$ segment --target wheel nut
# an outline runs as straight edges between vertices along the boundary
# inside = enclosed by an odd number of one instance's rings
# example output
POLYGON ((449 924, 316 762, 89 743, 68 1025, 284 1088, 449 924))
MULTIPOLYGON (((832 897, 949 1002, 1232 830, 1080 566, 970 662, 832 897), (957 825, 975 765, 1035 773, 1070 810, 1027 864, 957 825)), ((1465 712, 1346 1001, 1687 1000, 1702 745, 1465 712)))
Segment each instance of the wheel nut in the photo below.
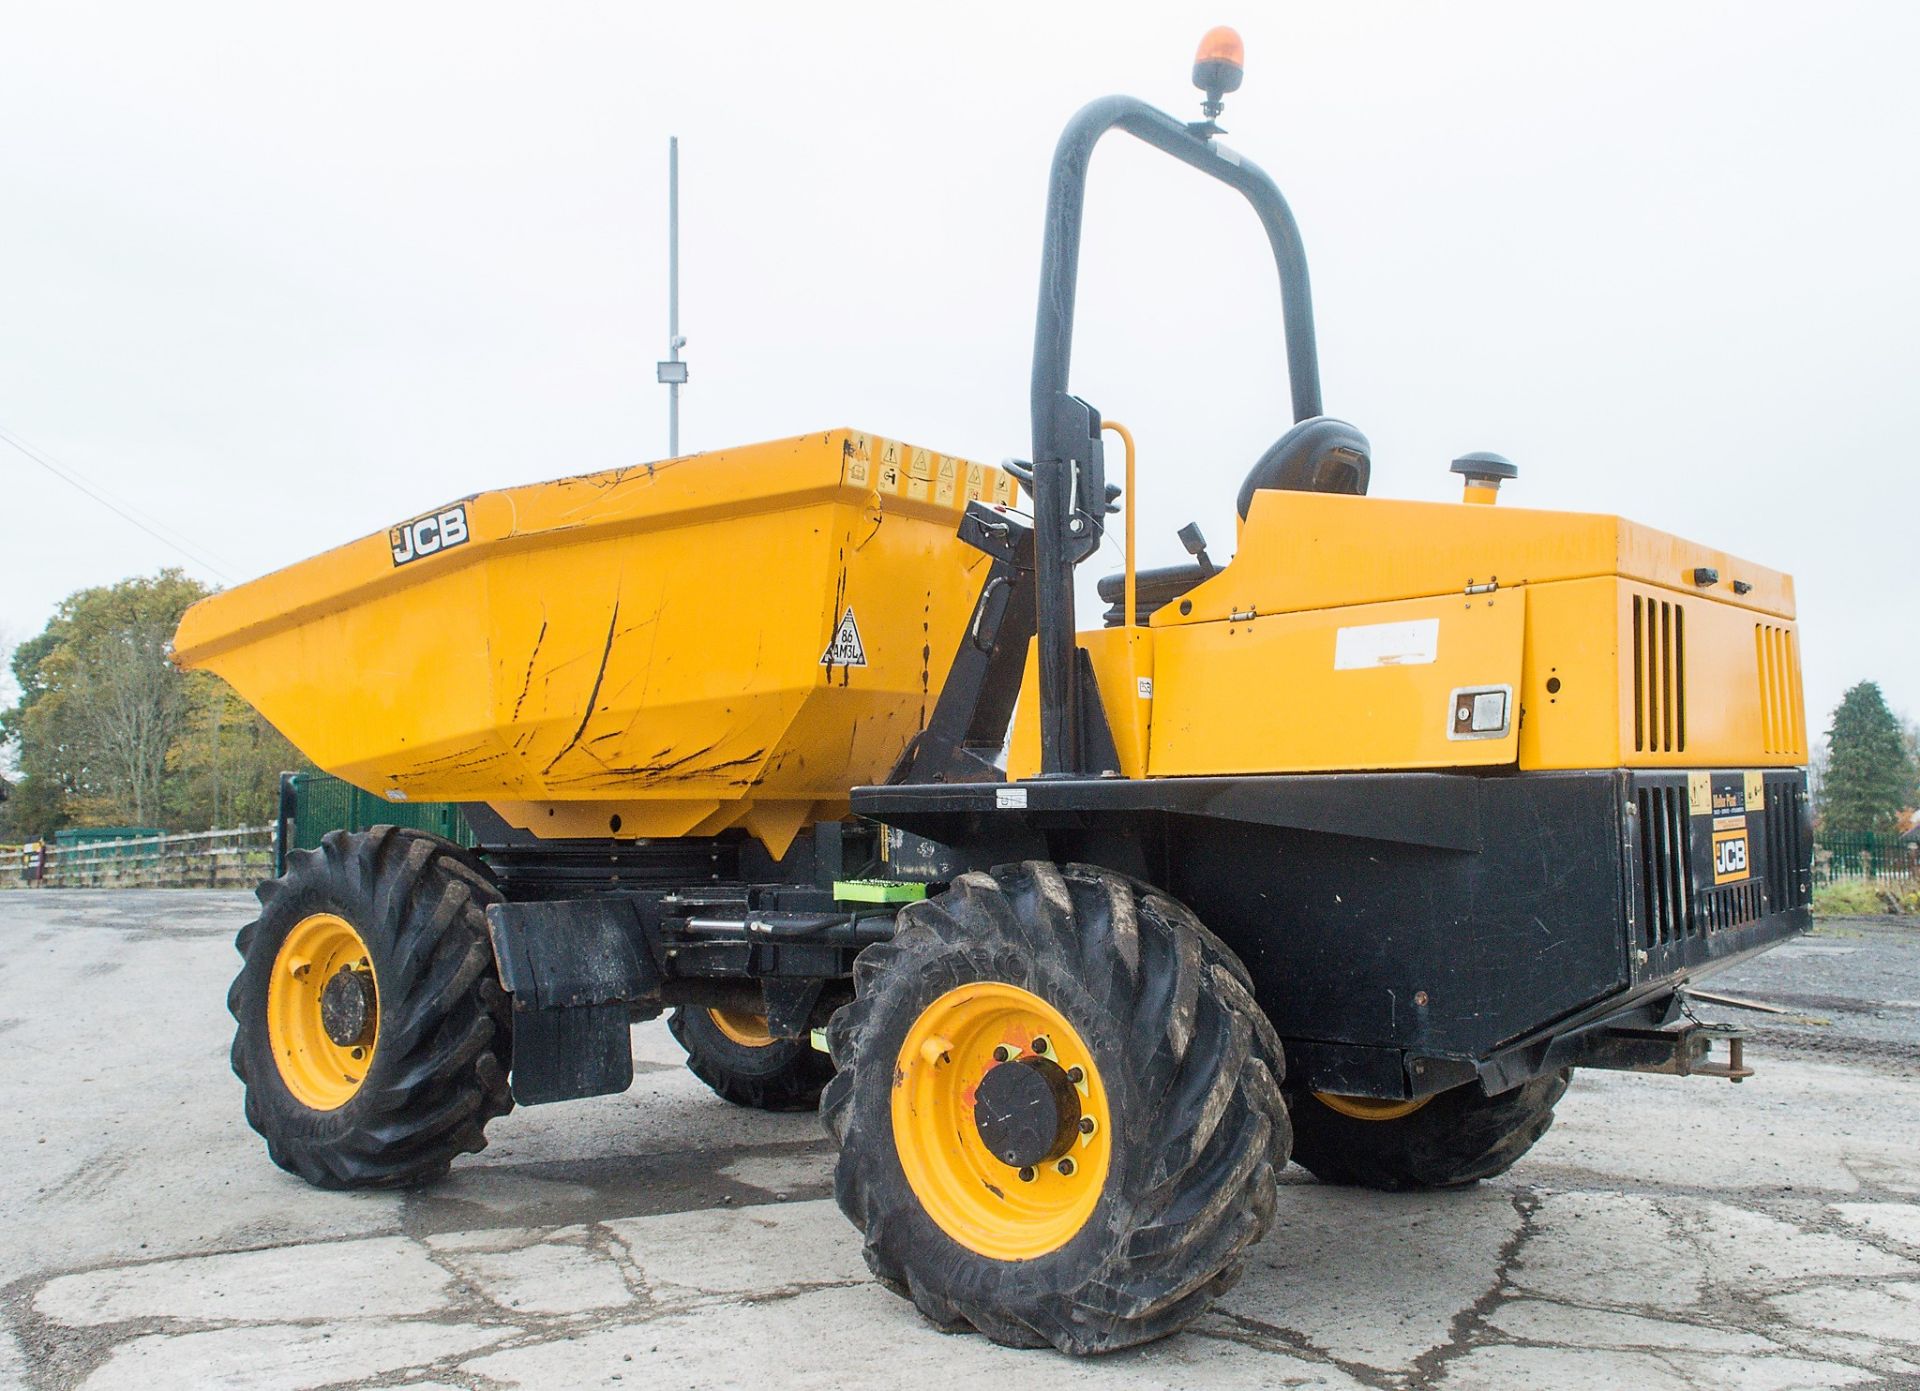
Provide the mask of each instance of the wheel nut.
POLYGON ((1058 1160, 1057 1171, 1063 1176, 1070 1176, 1074 1173, 1076 1168, 1075 1162, 1070 1156, 1058 1160))
POLYGON ((1014 1050, 1005 1044, 994 1047, 993 1056, 997 1062, 1010 1062, 1014 1056, 1014 1050))
POLYGON ((1019 1177, 1022 1182, 1030 1182, 1034 1181, 1036 1174, 1035 1170, 1031 1167, 1023 1167, 1019 1172, 1019 1177))
POLYGON ((1067 1070, 1068 1081, 1077 1086, 1085 1080, 1085 1074, 1083 1069, 1077 1065, 1067 1070))
POLYGON ((1034 1038, 1032 1042, 1032 1052, 1041 1055, 1047 1055, 1050 1051, 1050 1042, 1043 1036, 1034 1038))
POLYGON ((1096 1128, 1096 1122, 1092 1116, 1083 1116, 1078 1123, 1079 1132, 1083 1135, 1092 1135, 1096 1128))

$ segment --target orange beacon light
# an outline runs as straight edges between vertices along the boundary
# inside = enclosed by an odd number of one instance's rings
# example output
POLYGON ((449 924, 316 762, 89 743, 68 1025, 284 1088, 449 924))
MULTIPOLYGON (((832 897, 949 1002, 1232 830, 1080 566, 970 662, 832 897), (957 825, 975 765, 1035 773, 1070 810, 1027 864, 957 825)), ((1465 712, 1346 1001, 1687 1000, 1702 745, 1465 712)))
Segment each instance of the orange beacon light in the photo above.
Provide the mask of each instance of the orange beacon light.
POLYGON ((1238 32, 1229 26, 1216 26, 1204 35, 1197 50, 1193 71, 1193 84, 1207 95, 1203 113, 1210 119, 1219 115, 1223 109, 1222 97, 1240 87, 1244 74, 1244 45, 1238 32))

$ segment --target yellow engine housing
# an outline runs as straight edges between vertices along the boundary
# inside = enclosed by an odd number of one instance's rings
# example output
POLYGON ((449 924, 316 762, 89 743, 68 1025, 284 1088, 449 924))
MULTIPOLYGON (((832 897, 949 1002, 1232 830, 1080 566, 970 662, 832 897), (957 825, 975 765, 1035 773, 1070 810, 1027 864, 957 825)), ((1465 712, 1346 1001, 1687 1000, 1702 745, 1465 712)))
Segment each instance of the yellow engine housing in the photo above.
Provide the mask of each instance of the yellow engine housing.
MULTIPOLYGON (((1797 766, 1807 761, 1807 743, 1792 582, 1789 576, 1614 516, 1265 490, 1255 494, 1232 562, 1139 628, 1082 632, 1126 777, 1502 767, 1530 770, 1647 767, 1797 766), (1460 733, 1458 693, 1507 691, 1509 716, 1498 734, 1460 733)), ((1011 777, 1038 771, 1037 684, 1030 659, 1010 753, 1011 777)))

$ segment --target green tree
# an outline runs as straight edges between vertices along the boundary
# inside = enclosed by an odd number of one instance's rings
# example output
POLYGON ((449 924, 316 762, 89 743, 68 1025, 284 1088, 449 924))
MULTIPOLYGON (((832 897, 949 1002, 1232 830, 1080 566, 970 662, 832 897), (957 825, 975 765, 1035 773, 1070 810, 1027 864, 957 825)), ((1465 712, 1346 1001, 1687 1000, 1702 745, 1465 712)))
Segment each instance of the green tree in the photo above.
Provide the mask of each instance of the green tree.
POLYGON ((19 775, 14 781, 8 801, 0 807, 0 840, 19 842, 49 834, 72 821, 67 802, 74 780, 61 772, 65 761, 57 748, 45 747, 36 737, 30 748, 27 733, 32 707, 47 690, 39 667, 60 643, 52 622, 47 631, 16 646, 9 660, 19 695, 15 706, 0 712, 0 743, 5 743, 15 755, 19 775))
POLYGON ((63 796, 45 778, 23 776, 15 780, 10 779, 8 797, 0 806, 0 844, 18 844, 49 835, 69 823, 63 796))
POLYGON ((1889 709, 1877 683, 1867 681, 1848 690, 1836 710, 1827 736, 1828 760, 1819 800, 1823 829, 1845 833, 1894 831, 1899 812, 1914 801, 1917 772, 1901 725, 1889 709))

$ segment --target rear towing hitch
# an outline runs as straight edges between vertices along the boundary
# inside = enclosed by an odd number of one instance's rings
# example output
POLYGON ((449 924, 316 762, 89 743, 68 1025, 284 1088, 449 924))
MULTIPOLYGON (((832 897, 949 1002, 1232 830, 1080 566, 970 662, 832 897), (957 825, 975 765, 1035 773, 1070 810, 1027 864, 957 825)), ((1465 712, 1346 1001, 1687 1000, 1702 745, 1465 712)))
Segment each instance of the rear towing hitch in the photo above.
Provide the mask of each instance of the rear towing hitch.
POLYGON ((1749 1031, 1735 1025, 1702 1022, 1690 1019, 1675 1028, 1647 1028, 1615 1025, 1599 1030, 1585 1040, 1577 1066, 1668 1075, 1723 1078, 1736 1084, 1755 1074, 1744 1062, 1744 1043, 1749 1031), (1715 1060, 1712 1049, 1716 1040, 1725 1041, 1724 1060, 1715 1060))

